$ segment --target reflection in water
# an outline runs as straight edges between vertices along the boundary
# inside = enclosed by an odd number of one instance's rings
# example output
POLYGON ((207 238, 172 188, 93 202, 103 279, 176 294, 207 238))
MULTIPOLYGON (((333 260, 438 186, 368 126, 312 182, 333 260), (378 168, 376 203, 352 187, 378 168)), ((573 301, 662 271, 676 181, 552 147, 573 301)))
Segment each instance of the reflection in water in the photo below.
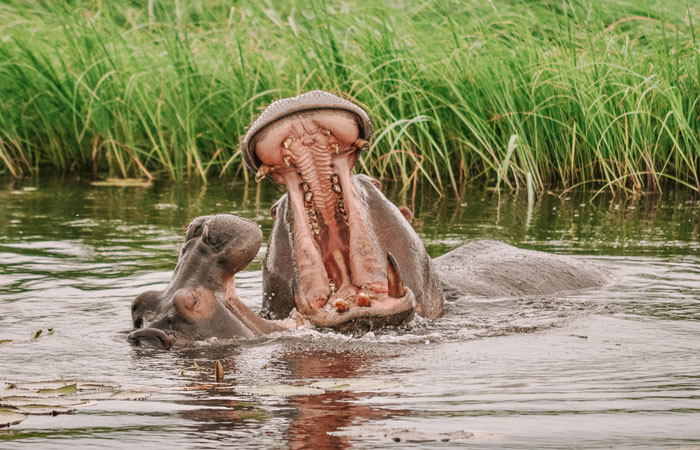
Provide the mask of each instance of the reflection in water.
MULTIPOLYGON (((73 416, 35 416, 0 435, 13 448, 61 448, 83 446, 119 448, 171 446, 209 448, 235 444, 246 448, 312 448, 345 447, 374 448, 393 443, 382 436, 336 432, 372 426, 433 432, 475 431, 479 437, 459 444, 479 448, 584 448, 686 446, 700 444, 700 378, 696 372, 700 362, 700 242, 700 201, 687 191, 665 192, 663 196, 617 197, 572 192, 563 196, 546 193, 529 205, 526 195, 474 188, 458 199, 437 199, 426 187, 416 195, 416 227, 434 256, 473 238, 493 238, 529 248, 569 254, 609 268, 615 282, 600 289, 544 298, 461 299, 447 306, 448 316, 435 321, 416 320, 408 328, 355 337, 315 331, 291 332, 254 341, 204 343, 188 350, 165 352, 130 347, 125 338, 130 326, 129 303, 140 291, 166 285, 177 258, 183 227, 198 214, 233 213, 258 221, 267 236, 271 227, 269 208, 281 191, 271 186, 217 183, 207 185, 156 183, 150 189, 92 187, 87 180, 43 178, 39 180, 0 181, 0 338, 15 341, 0 346, 0 380, 72 378, 108 380, 155 391, 147 402, 102 402, 73 416), (330 390, 318 395, 275 396, 244 394, 237 386, 279 384, 305 386, 317 379, 390 379, 400 386, 373 392, 330 390), (221 359, 227 375, 223 387, 189 390, 188 386, 212 383, 213 361, 221 359), (31 341, 31 332, 39 328, 55 328, 55 334, 31 341)), ((260 308, 260 264, 258 260, 236 278, 239 295, 254 309, 260 308)), ((411 196, 384 186, 398 204, 409 204, 411 196)))

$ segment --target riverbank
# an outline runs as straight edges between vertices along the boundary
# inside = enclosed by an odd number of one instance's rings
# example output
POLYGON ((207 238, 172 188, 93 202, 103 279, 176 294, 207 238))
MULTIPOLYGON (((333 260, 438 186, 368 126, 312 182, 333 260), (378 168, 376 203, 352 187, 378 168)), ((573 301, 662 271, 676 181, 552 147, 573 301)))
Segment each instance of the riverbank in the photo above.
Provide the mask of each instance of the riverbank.
POLYGON ((700 191, 700 86, 700 44, 696 38, 700 9, 669 6, 651 0, 590 2, 585 1, 520 3, 460 1, 397 2, 380 6, 358 2, 244 3, 234 6, 222 0, 195 2, 150 0, 141 8, 125 0, 109 2, 78 2, 69 8, 59 1, 11 0, 0 7, 0 112, 0 170, 18 177, 40 170, 91 170, 100 174, 178 179, 246 176, 236 145, 246 126, 271 100, 318 88, 344 95, 366 106, 378 132, 372 147, 363 157, 361 170, 379 177, 431 183, 437 191, 457 190, 465 181, 486 177, 499 186, 543 190, 550 186, 655 190, 670 181, 700 191))

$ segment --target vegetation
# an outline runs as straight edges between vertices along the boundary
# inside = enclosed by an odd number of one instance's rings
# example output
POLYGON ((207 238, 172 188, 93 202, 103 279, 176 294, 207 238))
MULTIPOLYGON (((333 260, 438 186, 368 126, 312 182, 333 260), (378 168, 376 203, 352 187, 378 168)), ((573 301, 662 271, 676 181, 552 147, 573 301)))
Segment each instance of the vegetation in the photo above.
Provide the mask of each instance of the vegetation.
POLYGON ((378 131, 372 147, 363 157, 362 170, 380 177, 431 183, 437 191, 458 190, 463 183, 482 177, 500 186, 536 190, 584 186, 634 191, 657 190, 670 181, 700 192, 700 35, 700 8, 661 0, 440 0, 375 2, 318 0, 285 1, 85 0, 5 0, 0 9, 0 168, 18 177, 48 166, 63 170, 89 170, 108 175, 170 178, 246 176, 236 145, 246 126, 272 100, 314 89, 329 89, 366 106, 378 131))

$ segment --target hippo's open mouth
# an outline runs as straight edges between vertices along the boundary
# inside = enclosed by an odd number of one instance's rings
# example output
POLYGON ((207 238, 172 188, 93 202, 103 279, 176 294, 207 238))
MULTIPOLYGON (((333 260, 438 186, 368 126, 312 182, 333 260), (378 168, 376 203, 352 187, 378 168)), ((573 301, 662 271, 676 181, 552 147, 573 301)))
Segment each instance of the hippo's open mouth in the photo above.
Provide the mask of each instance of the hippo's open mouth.
POLYGON ((325 92, 315 91, 290 99, 274 102, 251 126, 241 145, 249 168, 256 172, 256 180, 268 177, 286 186, 291 207, 287 211, 296 274, 291 288, 298 312, 318 326, 345 328, 350 322, 369 321, 374 325, 395 324, 410 318, 415 308, 415 296, 402 282, 398 264, 391 255, 382 252, 376 236, 383 231, 373 229, 367 213, 367 206, 359 194, 351 173, 360 152, 367 147, 372 131, 368 117, 362 109, 351 103, 325 92))

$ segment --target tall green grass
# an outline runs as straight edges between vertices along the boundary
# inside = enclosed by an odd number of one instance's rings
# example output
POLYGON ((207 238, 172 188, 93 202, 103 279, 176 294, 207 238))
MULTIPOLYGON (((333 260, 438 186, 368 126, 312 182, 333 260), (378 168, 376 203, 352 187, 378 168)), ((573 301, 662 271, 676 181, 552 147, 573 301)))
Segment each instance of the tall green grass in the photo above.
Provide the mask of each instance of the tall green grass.
POLYGON ((247 125, 271 100, 320 88, 344 95, 368 108, 378 134, 361 161, 361 170, 379 177, 430 183, 437 191, 458 191, 464 183, 483 177, 502 187, 535 189, 584 187, 636 191, 659 190, 670 181, 700 191, 700 35, 700 7, 656 0, 438 0, 381 2, 301 0, 297 2, 261 1, 112 0, 108 1, 6 0, 0 11, 0 167, 17 177, 50 167, 120 176, 141 176, 179 179, 246 175, 236 146, 247 125))

